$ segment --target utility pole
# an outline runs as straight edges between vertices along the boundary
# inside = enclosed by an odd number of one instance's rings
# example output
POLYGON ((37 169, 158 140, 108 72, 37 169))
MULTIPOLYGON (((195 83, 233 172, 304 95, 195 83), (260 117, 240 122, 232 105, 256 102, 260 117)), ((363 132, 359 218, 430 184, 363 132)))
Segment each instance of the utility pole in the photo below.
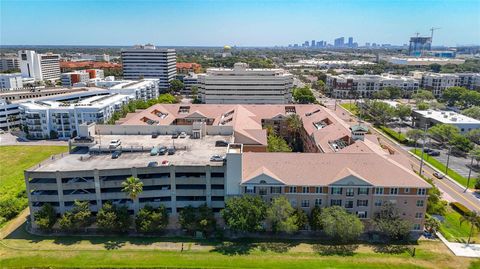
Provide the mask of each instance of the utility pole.
POLYGON ((445 174, 448 175, 448 171, 449 161, 451 153, 452 146, 450 144, 448 153, 447 158, 447 160, 445 174))
POLYGON ((469 172, 467 181, 467 185, 464 191, 465 193, 468 189, 471 176, 471 173, 473 165, 474 155, 472 154, 471 156, 471 160, 469 172))
POLYGON ((424 132, 424 134, 422 146, 422 152, 421 156, 420 169, 419 173, 420 177, 422 175, 424 159, 425 149, 426 139, 427 127, 427 123, 425 123, 424 132))

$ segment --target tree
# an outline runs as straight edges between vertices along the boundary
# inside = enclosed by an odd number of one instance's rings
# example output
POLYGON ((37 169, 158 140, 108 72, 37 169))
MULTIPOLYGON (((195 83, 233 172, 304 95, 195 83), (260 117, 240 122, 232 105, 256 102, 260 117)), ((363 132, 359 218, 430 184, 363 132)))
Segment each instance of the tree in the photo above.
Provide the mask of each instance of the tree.
POLYGON ((266 210, 267 208, 265 202, 259 196, 246 195, 239 197, 228 198, 225 204, 225 208, 220 212, 226 224, 230 229, 238 231, 249 232, 253 232, 263 230, 262 223, 266 216, 266 210))
POLYGON ((69 231, 77 231, 85 228, 91 225, 93 221, 92 216, 90 209, 89 202, 87 201, 81 201, 75 200, 73 209, 70 211, 62 215, 59 221, 59 225, 61 229, 69 231))
POLYGON ((446 102, 449 106, 454 106, 456 102, 462 100, 461 96, 466 94, 468 90, 466 88, 462 87, 448 87, 450 88, 446 88, 442 93, 442 100, 446 102))
POLYGON ((380 125, 384 125, 392 119, 395 113, 395 110, 388 104, 384 102, 378 101, 373 101, 368 108, 368 112, 375 122, 375 124, 380 125))
POLYGON ((381 90, 374 92, 372 95, 373 98, 376 99, 389 99, 391 98, 390 93, 388 90, 381 90))
POLYGON ((396 87, 386 87, 382 89, 385 90, 388 92, 389 92, 389 98, 392 99, 397 99, 402 97, 402 90, 400 88, 396 87))
POLYGON ((309 221, 310 228, 313 230, 321 230, 322 228, 321 224, 321 220, 320 218, 322 210, 320 206, 315 206, 312 210, 310 214, 309 221))
POLYGON ((293 213, 294 218, 295 216, 296 221, 295 223, 299 230, 305 229, 305 228, 309 222, 309 219, 307 215, 304 210, 297 208, 293 213))
POLYGON ((292 114, 287 117, 286 122, 288 131, 290 135, 293 139, 292 144, 295 151, 301 151, 300 138, 300 133, 303 128, 303 124, 302 120, 298 114, 292 114))
POLYGON ((164 205, 161 205, 157 208, 153 208, 152 206, 146 205, 144 208, 140 209, 136 217, 135 221, 136 229, 143 233, 157 233, 163 231, 168 224, 169 219, 168 218, 168 214, 166 209, 164 205))
POLYGON ((441 65, 436 63, 429 65, 430 69, 432 72, 439 73, 441 69, 441 65))
POLYGON ((343 208, 338 206, 326 207, 328 208, 323 209, 319 216, 321 225, 325 234, 329 237, 340 243, 347 243, 356 241, 363 231, 364 226, 360 219, 355 215, 349 213, 343 208))
POLYGON ((440 221, 435 218, 432 217, 428 215, 427 216, 425 223, 425 228, 429 233, 434 234, 439 229, 441 224, 440 221))
POLYGON ((119 207, 114 206, 109 202, 105 202, 102 207, 98 213, 96 218, 97 226, 102 230, 106 232, 127 232, 131 224, 131 219, 128 210, 125 206, 119 207))
POLYGON ((466 222, 470 223, 471 226, 468 239, 467 244, 470 244, 471 237, 473 233, 474 229, 480 229, 480 217, 475 211, 471 211, 461 216, 460 221, 460 225, 466 222))
POLYGON ((214 215, 213 210, 205 204, 197 208, 191 207, 193 206, 188 206, 182 209, 179 216, 179 222, 182 228, 190 232, 197 231, 201 231, 206 234, 210 233, 215 229, 216 225, 216 221, 214 215))
POLYGON ((301 88, 296 88, 293 90, 293 94, 294 100, 298 103, 303 104, 307 104, 314 103, 316 100, 315 95, 314 97, 313 93, 309 87, 305 87, 301 88))
POLYGON ((418 140, 419 140, 424 137, 423 131, 422 131, 418 129, 411 129, 406 132, 406 134, 407 138, 413 141, 414 141, 415 145, 415 149, 417 148, 417 144, 418 140))
POLYGON ((428 110, 430 106, 429 105, 428 103, 421 101, 423 102, 417 102, 416 106, 418 110, 428 110))
POLYGON ((447 124, 436 124, 428 130, 428 134, 434 139, 443 145, 450 141, 451 138, 455 136, 460 135, 460 130, 455 126, 447 124))
POLYGON ((196 227, 196 210, 194 207, 190 206, 186 206, 180 211, 179 216, 179 222, 183 230, 184 229, 185 229, 190 232, 195 231, 196 227))
POLYGON ((137 213, 137 209, 135 205, 135 201, 140 193, 143 191, 143 182, 138 178, 132 176, 132 177, 127 178, 123 183, 122 181, 122 188, 123 186, 122 192, 126 192, 127 194, 134 204, 134 208, 135 214, 137 213))
POLYGON ((392 203, 388 202, 389 203, 384 204, 378 213, 374 216, 374 224, 377 230, 386 236, 392 241, 407 240, 409 236, 411 226, 410 222, 402 219, 396 207, 392 203))
POLYGON ((266 212, 266 220, 269 224, 273 232, 285 232, 289 233, 294 232, 298 230, 298 226, 296 225, 297 219, 295 215, 293 215, 294 209, 288 200, 285 196, 280 196, 273 199, 266 212))
POLYGON ((474 158, 477 163, 477 167, 480 160, 480 147, 474 147, 474 150, 473 148, 471 152, 470 150, 470 155, 474 158))
POLYGON ((50 231, 54 225, 57 219, 55 210, 54 209, 49 203, 44 203, 39 211, 35 212, 34 215, 35 222, 38 227, 42 230, 46 231, 50 231))
POLYGON ((427 208, 427 213, 431 215, 440 215, 444 216, 446 214, 447 206, 447 202, 443 200, 442 199, 442 194, 438 188, 433 182, 430 178, 426 180, 430 183, 431 187, 428 191, 427 208))
POLYGON ((312 87, 319 92, 324 93, 325 93, 325 82, 321 80, 317 80, 317 81, 313 83, 312 87))
POLYGON ((480 106, 473 106, 469 108, 463 110, 462 113, 463 114, 467 116, 475 119, 480 120, 480 106))
POLYGON ((170 92, 175 92, 173 93, 180 92, 184 87, 184 86, 183 82, 177 79, 175 79, 170 82, 170 86, 169 88, 170 92))
POLYGON ((267 151, 270 152, 291 152, 292 150, 286 141, 281 137, 274 134, 270 134, 267 138, 267 151))
POLYGON ((413 93, 412 98, 416 100, 417 104, 419 102, 423 102, 427 100, 431 100, 435 99, 435 98, 432 92, 427 90, 421 90, 421 89, 417 91, 418 92, 414 94, 413 93))
POLYGON ((436 110, 445 110, 446 108, 445 104, 444 103, 440 103, 436 101, 432 101, 428 104, 429 108, 436 110))
POLYGON ((454 149, 460 152, 465 154, 467 153, 474 148, 474 143, 472 143, 469 139, 462 135, 455 135, 450 139, 449 143, 454 149))
POLYGON ((164 94, 160 94, 157 99, 155 103, 171 104, 178 103, 178 100, 172 94, 166 93, 164 94))
POLYGON ((396 106, 395 111, 396 116, 398 116, 402 121, 403 122, 407 117, 411 116, 412 111, 410 106, 402 104, 400 104, 396 106))

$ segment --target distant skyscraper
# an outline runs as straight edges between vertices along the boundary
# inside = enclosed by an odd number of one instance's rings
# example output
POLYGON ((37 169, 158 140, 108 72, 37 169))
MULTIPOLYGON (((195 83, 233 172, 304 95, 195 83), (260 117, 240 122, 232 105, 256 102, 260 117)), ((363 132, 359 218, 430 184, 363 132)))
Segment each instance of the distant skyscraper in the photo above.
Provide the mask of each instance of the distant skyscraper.
POLYGON ((312 40, 311 43, 311 47, 315 47, 316 45, 316 44, 315 40, 312 40))
POLYGON ((366 42, 365 45, 365 47, 370 47, 370 43, 368 42, 366 42))
POLYGON ((49 80, 55 80, 60 78, 60 66, 59 62, 60 58, 60 55, 51 53, 41 54, 35 52, 31 50, 22 50, 18 52, 19 64, 23 78, 24 77, 34 78, 36 81, 49 80))
POLYGON ((425 51, 430 51, 431 49, 432 38, 430 37, 412 37, 410 38, 409 51, 409 55, 412 56, 421 56, 422 52, 425 51))
POLYGON ((348 47, 351 47, 349 48, 353 47, 354 43, 353 41, 353 37, 349 37, 348 40, 348 47))
POLYGON ((319 48, 323 47, 322 44, 323 46, 323 41, 317 41, 316 43, 316 47, 319 48))
POLYGON ((310 45, 309 46, 309 41, 305 41, 303 45, 305 46, 303 47, 309 47, 310 45))
POLYGON ((343 47, 344 45, 344 37, 341 37, 334 40, 334 47, 343 47))

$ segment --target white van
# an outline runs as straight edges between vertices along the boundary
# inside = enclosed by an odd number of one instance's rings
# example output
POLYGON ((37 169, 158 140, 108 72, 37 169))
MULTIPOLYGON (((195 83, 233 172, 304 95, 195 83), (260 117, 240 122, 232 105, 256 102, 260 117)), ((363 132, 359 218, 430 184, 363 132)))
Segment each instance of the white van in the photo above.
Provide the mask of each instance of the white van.
POLYGON ((121 143, 120 139, 113 139, 115 140, 111 140, 109 146, 110 149, 112 149, 116 148, 121 145, 121 143))

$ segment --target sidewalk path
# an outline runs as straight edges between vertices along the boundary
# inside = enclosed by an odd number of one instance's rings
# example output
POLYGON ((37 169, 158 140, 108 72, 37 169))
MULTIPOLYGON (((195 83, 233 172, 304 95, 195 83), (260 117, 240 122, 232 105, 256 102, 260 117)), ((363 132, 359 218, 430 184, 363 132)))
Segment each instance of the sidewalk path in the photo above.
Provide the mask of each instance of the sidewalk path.
POLYGON ((27 208, 23 210, 20 214, 13 219, 8 222, 4 227, 0 229, 0 240, 4 239, 6 237, 14 231, 24 223, 26 219, 30 212, 28 206, 27 208))
POLYGON ((437 232, 436 234, 445 245, 457 256, 463 257, 467 257, 480 258, 480 244, 474 244, 456 243, 450 242, 445 239, 441 233, 437 232))

